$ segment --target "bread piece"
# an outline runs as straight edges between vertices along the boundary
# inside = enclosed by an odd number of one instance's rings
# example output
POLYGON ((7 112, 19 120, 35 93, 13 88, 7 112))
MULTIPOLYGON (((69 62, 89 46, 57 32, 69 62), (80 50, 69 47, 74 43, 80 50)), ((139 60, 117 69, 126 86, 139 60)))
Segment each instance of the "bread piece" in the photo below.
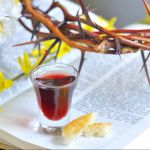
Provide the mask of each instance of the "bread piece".
POLYGON ((97 137, 104 137, 111 133, 112 128, 112 124, 110 123, 94 123, 96 124, 88 125, 88 126, 84 128, 83 132, 86 137, 96 136, 97 137))
POLYGON ((82 134, 82 132, 86 127, 94 122, 96 115, 95 113, 92 113, 85 115, 78 118, 74 120, 64 127, 62 133, 63 138, 64 137, 66 145, 67 144, 69 144, 72 140, 73 142, 73 139, 82 134))

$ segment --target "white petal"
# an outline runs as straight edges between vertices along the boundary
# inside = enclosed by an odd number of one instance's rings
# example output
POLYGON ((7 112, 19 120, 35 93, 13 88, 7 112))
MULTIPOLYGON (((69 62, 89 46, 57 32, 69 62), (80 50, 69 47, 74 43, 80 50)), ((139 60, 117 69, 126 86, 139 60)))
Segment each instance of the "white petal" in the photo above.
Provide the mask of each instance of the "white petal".
POLYGON ((11 9, 12 11, 13 5, 14 5, 12 0, 0 0, 0 15, 3 16, 5 15, 6 16, 11 14, 11 9))
POLYGON ((16 21, 14 19, 10 18, 6 18, 2 20, 0 20, 1 24, 2 22, 3 27, 3 31, 1 32, 0 33, 0 44, 7 40, 8 38, 12 36, 12 35, 15 31, 16 30, 15 25, 16 27, 16 21))
POLYGON ((17 4, 16 1, 17 0, 0 0, 0 16, 12 16, 16 18, 20 17, 21 15, 21 8, 22 10, 21 4, 17 4))

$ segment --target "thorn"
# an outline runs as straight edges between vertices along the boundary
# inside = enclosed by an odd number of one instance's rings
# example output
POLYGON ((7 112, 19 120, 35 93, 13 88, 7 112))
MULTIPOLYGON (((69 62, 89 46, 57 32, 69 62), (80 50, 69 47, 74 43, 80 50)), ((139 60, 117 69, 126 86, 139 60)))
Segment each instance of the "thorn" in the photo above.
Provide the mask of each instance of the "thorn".
POLYGON ((150 78, 148 68, 146 63, 145 62, 145 56, 144 51, 141 51, 141 54, 144 65, 145 71, 149 85, 150 87, 150 78))
POLYGON ((150 56, 150 51, 146 59, 145 60, 143 65, 140 71, 140 74, 144 68, 144 64, 147 62, 150 56))

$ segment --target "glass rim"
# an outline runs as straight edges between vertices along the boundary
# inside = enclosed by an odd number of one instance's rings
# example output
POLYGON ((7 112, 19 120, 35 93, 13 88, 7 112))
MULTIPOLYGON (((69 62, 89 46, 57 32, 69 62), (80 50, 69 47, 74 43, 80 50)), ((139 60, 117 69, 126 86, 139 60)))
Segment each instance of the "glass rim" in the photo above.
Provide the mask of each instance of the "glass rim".
POLYGON ((30 79, 35 86, 38 86, 44 89, 49 88, 50 89, 54 89, 59 88, 57 89, 63 88, 70 87, 70 86, 75 84, 76 83, 77 83, 79 76, 79 72, 76 68, 69 64, 59 63, 52 64, 50 63, 45 63, 47 64, 43 64, 36 67, 30 72, 30 79), (42 67, 47 66, 53 67, 58 66, 60 65, 61 67, 61 65, 67 67, 69 67, 75 70, 77 74, 76 73, 75 80, 74 81, 68 84, 63 85, 59 86, 53 86, 41 85, 37 83, 39 82, 35 82, 34 77, 36 76, 32 77, 34 72, 42 67))

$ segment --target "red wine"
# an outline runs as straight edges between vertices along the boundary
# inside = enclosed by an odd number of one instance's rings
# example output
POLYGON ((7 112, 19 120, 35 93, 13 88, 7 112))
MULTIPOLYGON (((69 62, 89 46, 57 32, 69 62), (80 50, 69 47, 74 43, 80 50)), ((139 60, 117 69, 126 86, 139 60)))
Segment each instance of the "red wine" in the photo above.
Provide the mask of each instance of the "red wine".
POLYGON ((36 78, 36 79, 39 84, 44 86, 35 86, 35 89, 38 102, 39 106, 43 113, 45 117, 46 117, 51 120, 56 121, 61 119, 66 116, 70 108, 73 91, 75 87, 75 85, 74 84, 70 84, 71 83, 75 80, 75 77, 68 74, 58 73, 48 73, 50 74, 45 74, 36 78), (68 84, 69 84, 71 85, 66 86, 64 86, 68 84))

